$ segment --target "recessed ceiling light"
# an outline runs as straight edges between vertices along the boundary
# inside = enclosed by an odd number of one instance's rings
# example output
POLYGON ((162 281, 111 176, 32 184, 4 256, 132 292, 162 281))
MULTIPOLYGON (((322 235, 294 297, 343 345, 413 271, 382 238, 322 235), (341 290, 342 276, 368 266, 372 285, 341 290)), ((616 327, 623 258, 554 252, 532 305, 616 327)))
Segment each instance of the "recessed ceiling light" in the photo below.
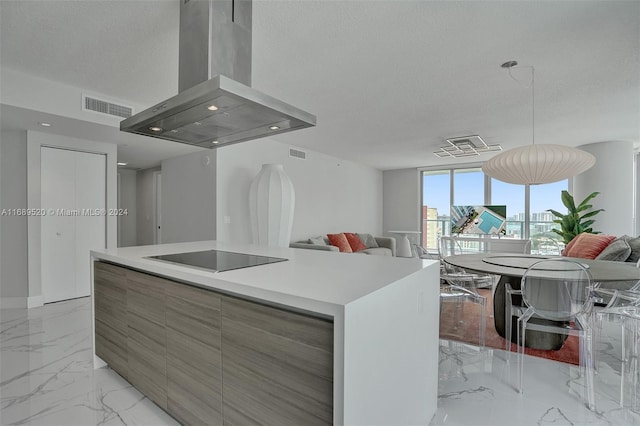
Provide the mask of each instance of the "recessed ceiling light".
POLYGON ((218 108, 216 105, 210 105, 206 108, 211 111, 215 111, 219 109, 218 108))
POLYGON ((270 126, 269 129, 272 130, 277 130, 281 128, 279 126, 273 125, 274 126, 270 126))
POLYGON ((212 144, 219 144, 219 141, 217 140, 215 140, 210 143, 212 144))
POLYGON ((149 127, 149 131, 150 130, 154 132, 158 132, 162 131, 162 128, 155 126, 151 126, 153 127, 149 127))
POLYGON ((125 162, 117 162, 117 165, 120 166, 125 166, 129 163, 125 162))
POLYGON ((52 125, 50 123, 44 122, 39 122, 38 124, 44 127, 51 127, 52 125))

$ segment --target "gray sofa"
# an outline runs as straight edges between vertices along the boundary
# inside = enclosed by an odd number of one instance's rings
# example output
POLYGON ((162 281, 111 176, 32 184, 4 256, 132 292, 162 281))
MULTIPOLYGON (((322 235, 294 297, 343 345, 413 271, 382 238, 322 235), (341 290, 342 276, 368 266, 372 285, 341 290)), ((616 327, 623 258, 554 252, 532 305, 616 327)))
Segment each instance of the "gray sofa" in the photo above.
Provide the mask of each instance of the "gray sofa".
MULTIPOLYGON (((369 247, 366 249, 356 252, 356 254, 381 255, 388 256, 396 256, 396 240, 391 237, 373 237, 378 246, 379 247, 369 247)), ((339 252, 338 247, 332 245, 331 246, 327 237, 323 235, 322 240, 325 244, 317 244, 319 237, 290 243, 290 248, 296 248, 318 250, 339 252), (316 243, 311 242, 314 239, 316 243)), ((365 238, 360 238, 366 243, 365 238)))

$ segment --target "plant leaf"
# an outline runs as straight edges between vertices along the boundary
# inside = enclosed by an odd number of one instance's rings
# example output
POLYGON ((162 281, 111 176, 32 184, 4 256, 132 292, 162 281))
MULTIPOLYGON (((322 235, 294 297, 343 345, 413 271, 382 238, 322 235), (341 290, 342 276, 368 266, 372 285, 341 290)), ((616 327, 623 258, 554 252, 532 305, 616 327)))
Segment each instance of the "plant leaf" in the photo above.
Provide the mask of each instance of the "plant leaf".
POLYGON ((545 210, 550 213, 557 217, 562 217, 565 215, 557 211, 552 209, 545 210))
POLYGON ((587 196, 580 204, 578 207, 579 208, 584 205, 585 205, 593 198, 600 194, 600 192, 593 192, 587 196))
POLYGON ((603 209, 599 209, 597 210, 596 210, 589 212, 584 215, 580 217, 580 220, 594 216, 600 212, 605 210, 603 209))
POLYGON ((563 190, 561 194, 561 199, 563 203, 567 208, 570 213, 574 211, 575 211, 575 205, 573 197, 568 191, 564 190, 563 190))
POLYGON ((591 204, 582 205, 582 204, 576 208, 576 212, 579 212, 587 210, 593 207, 591 204))

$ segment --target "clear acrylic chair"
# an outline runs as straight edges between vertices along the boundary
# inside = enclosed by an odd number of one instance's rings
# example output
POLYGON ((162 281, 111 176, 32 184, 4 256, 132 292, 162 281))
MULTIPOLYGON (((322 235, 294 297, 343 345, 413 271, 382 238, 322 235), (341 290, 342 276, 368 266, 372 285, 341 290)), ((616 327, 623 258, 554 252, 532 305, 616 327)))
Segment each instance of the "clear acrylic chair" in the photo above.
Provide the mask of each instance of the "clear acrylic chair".
POLYGON ((497 276, 484 273, 472 273, 443 261, 442 260, 445 257, 458 254, 462 254, 462 249, 454 237, 440 237, 438 247, 441 260, 441 287, 440 300, 442 309, 442 303, 452 301, 456 302, 453 319, 456 328, 463 323, 464 302, 470 302, 479 305, 480 313, 480 320, 478 326, 478 344, 481 348, 485 348, 485 336, 487 307, 487 297, 480 294, 479 289, 488 287, 491 288, 497 282, 497 276))
MULTIPOLYGON (((468 301, 480 305, 481 315, 478 334, 478 344, 481 348, 485 348, 486 308, 486 297, 482 296, 476 291, 473 290, 472 274, 458 273, 460 274, 447 275, 447 271, 444 265, 444 262, 440 261, 441 288, 440 289, 440 311, 442 311, 443 303, 455 302, 453 318, 454 324, 454 329, 458 329, 458 325, 463 324, 462 317, 463 319, 464 302, 468 301)), ((414 244, 412 248, 415 257, 423 259, 438 260, 438 256, 431 253, 421 245, 414 244)), ((453 274, 453 269, 449 269, 453 274)))
MULTIPOLYGON (((640 280, 627 290, 613 289, 606 287, 607 283, 596 282, 594 285, 595 288, 594 293, 598 306, 605 306, 608 308, 615 306, 621 306, 629 303, 635 299, 634 293, 640 293, 640 280)), ((640 258, 636 264, 636 268, 640 268, 640 258)))
POLYGON ((445 236, 441 236, 438 241, 438 251, 444 273, 443 279, 451 278, 456 281, 456 285, 471 289, 477 293, 477 288, 493 288, 497 281, 498 277, 492 274, 476 272, 471 273, 441 260, 449 256, 464 254, 464 252, 458 241, 455 237, 445 236))
POLYGON ((505 323, 508 348, 510 344, 512 315, 518 317, 517 325, 518 365, 519 378, 518 391, 523 394, 526 331, 534 330, 557 334, 576 335, 580 337, 580 368, 584 384, 584 398, 589 409, 595 409, 593 377, 594 371, 593 338, 591 325, 593 309, 593 280, 587 266, 575 261, 562 258, 540 260, 529 267, 522 277, 521 290, 515 291, 507 284, 505 323), (510 296, 520 293, 524 306, 512 305, 510 296))
POLYGON ((606 307, 598 311, 595 316, 597 323, 595 327, 596 334, 595 343, 599 344, 601 340, 603 322, 607 321, 617 323, 620 327, 622 337, 620 357, 621 362, 619 396, 619 405, 624 409, 629 409, 640 415, 640 291, 640 282, 630 290, 617 290, 606 307))

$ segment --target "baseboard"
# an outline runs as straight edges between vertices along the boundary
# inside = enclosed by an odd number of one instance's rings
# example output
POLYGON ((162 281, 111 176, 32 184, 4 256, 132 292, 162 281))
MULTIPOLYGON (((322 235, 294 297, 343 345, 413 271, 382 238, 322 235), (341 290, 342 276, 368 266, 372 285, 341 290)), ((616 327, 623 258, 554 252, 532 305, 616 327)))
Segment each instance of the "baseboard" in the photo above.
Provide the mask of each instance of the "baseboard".
POLYGON ((0 308, 5 309, 23 309, 27 307, 27 297, 0 297, 0 308))
POLYGON ((27 298, 27 307, 28 309, 40 307, 44 305, 43 297, 44 296, 41 295, 37 296, 32 296, 27 298))

